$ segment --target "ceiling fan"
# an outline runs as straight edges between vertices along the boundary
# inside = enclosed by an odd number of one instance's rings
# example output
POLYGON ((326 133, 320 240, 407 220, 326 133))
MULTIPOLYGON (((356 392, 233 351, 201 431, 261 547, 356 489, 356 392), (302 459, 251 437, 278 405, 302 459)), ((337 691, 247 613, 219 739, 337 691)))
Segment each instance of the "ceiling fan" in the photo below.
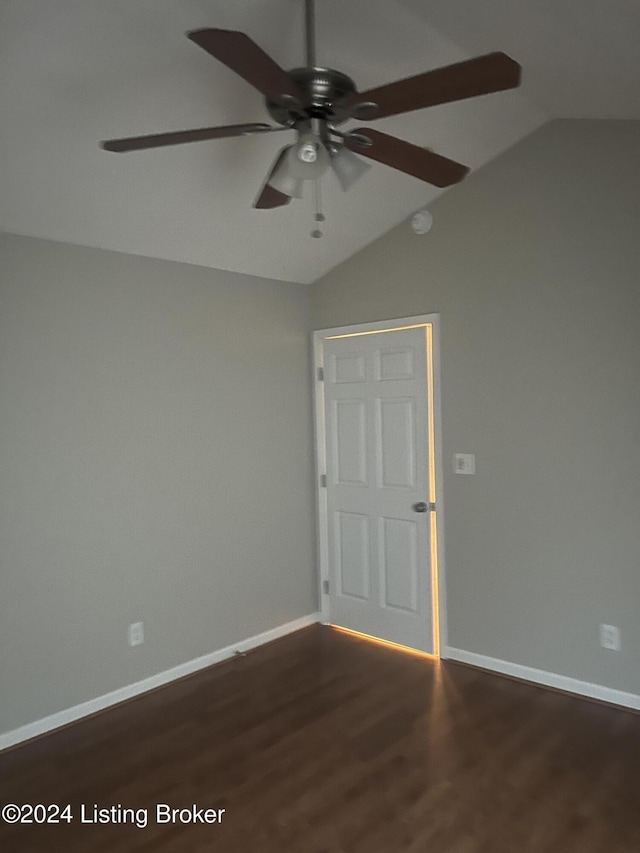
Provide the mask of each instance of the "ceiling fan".
POLYGON ((200 29, 187 33, 188 38, 240 76, 264 95, 268 113, 276 124, 252 123, 189 130, 104 141, 101 146, 108 151, 124 152, 212 139, 260 134, 291 130, 296 132, 296 142, 284 147, 277 156, 254 204, 254 208, 269 209, 288 204, 293 197, 301 198, 305 180, 317 180, 329 167, 335 172, 343 189, 347 190, 369 167, 360 157, 380 162, 438 187, 447 187, 461 180, 470 171, 467 167, 432 151, 368 127, 342 132, 338 126, 351 119, 369 121, 446 103, 509 89, 519 86, 521 67, 504 53, 496 52, 426 72, 363 92, 358 92, 352 79, 340 71, 316 66, 314 0, 305 0, 306 66, 288 71, 284 70, 243 32, 218 29, 200 29))

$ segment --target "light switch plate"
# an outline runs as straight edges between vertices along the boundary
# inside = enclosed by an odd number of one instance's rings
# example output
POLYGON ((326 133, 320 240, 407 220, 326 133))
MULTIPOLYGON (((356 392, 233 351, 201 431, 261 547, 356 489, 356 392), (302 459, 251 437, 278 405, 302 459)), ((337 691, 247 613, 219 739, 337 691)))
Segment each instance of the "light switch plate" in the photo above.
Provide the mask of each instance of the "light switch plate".
POLYGON ((460 474, 468 474, 472 475, 475 474, 475 454, 468 454, 458 453, 454 455, 454 472, 460 474))

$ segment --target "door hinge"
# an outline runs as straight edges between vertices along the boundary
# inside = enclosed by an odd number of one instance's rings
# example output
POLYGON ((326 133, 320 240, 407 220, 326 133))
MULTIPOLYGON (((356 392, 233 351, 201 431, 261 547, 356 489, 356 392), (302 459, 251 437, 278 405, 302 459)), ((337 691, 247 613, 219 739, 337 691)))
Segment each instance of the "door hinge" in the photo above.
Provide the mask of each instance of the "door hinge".
POLYGON ((327 475, 323 473, 320 477, 320 485, 323 489, 327 487, 327 475))
POLYGON ((320 365, 317 369, 317 380, 321 382, 324 381, 324 368, 320 365))
POLYGON ((435 512, 436 508, 436 506, 435 502, 431 502, 426 506, 428 506, 428 510, 432 512, 435 512))
POLYGON ((323 594, 329 594, 330 586, 328 578, 327 580, 323 580, 322 584, 322 588, 323 594))

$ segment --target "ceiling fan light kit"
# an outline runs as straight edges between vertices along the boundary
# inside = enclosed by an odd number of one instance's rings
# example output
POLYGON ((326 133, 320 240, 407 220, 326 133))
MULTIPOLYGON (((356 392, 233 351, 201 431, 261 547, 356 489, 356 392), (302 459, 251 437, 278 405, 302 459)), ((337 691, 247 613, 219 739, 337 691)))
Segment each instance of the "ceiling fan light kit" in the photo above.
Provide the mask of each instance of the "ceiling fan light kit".
MULTIPOLYGON (((430 71, 359 93, 353 80, 342 72, 316 66, 314 0, 305 0, 306 67, 285 71, 244 33, 218 29, 202 29, 187 33, 188 38, 263 94, 267 112, 277 126, 259 123, 204 128, 104 141, 101 146, 108 151, 125 152, 213 139, 287 131, 295 131, 297 141, 280 150, 254 203, 254 209, 270 209, 286 205, 294 198, 302 198, 305 181, 315 181, 318 199, 318 180, 328 170, 333 171, 345 192, 371 167, 362 158, 377 161, 438 187, 447 187, 463 179, 470 169, 428 149, 369 128, 358 128, 344 132, 337 128, 348 120, 370 121, 445 103, 514 88, 520 84, 520 65, 503 53, 497 52, 430 71)), ((320 214, 317 204, 316 220, 320 214)))
POLYGON ((329 152, 319 135, 316 135, 312 132, 304 132, 299 135, 297 143, 290 148, 285 162, 291 174, 301 180, 315 180, 323 175, 326 171, 330 164, 330 157, 329 152))
POLYGON ((329 152, 331 157, 331 166, 343 191, 348 191, 358 179, 368 172, 371 167, 368 163, 357 156, 348 148, 344 144, 338 143, 332 143, 329 148, 329 152))
POLYGON ((286 197, 302 199, 303 195, 303 190, 304 184, 303 180, 294 176, 291 172, 287 165, 290 153, 293 146, 287 146, 284 150, 285 156, 277 167, 272 172, 269 178, 268 185, 286 197))

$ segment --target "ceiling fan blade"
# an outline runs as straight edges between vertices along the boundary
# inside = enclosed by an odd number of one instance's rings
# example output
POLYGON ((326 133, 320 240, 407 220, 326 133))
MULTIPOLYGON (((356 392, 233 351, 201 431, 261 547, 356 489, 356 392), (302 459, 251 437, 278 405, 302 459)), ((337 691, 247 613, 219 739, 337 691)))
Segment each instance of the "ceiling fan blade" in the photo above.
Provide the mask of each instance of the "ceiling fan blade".
POLYGON ((303 98, 303 93, 295 81, 253 41, 243 32, 210 28, 192 31, 187 34, 188 38, 201 47, 253 86, 270 100, 276 102, 293 99, 301 105, 303 98))
POLYGON ((159 147, 213 139, 264 133, 274 130, 279 131, 280 127, 273 128, 266 124, 260 123, 246 124, 214 127, 132 137, 105 141, 101 143, 101 147, 108 151, 121 152, 159 147))
POLYGON ((345 105, 353 107, 360 103, 372 103, 377 105, 377 109, 369 108, 367 119, 376 119, 517 87, 520 83, 521 66, 501 51, 489 54, 430 71, 361 93, 352 95, 345 105))
POLYGON ((260 193, 253 206, 258 209, 270 209, 288 204, 291 200, 291 197, 281 192, 270 185, 269 181, 282 162, 288 151, 289 146, 285 146, 278 154, 270 170, 260 193))
POLYGON ((271 186, 267 183, 263 187, 262 191, 253 206, 258 209, 271 209, 286 205, 291 201, 291 197, 285 195, 271 186))
POLYGON ((460 181, 469 172, 469 168, 429 150, 369 128, 357 128, 353 136, 346 135, 344 141, 348 148, 360 155, 378 161, 438 187, 447 187, 460 181), (358 143, 358 137, 366 137, 371 141, 371 145, 366 147, 358 143))

